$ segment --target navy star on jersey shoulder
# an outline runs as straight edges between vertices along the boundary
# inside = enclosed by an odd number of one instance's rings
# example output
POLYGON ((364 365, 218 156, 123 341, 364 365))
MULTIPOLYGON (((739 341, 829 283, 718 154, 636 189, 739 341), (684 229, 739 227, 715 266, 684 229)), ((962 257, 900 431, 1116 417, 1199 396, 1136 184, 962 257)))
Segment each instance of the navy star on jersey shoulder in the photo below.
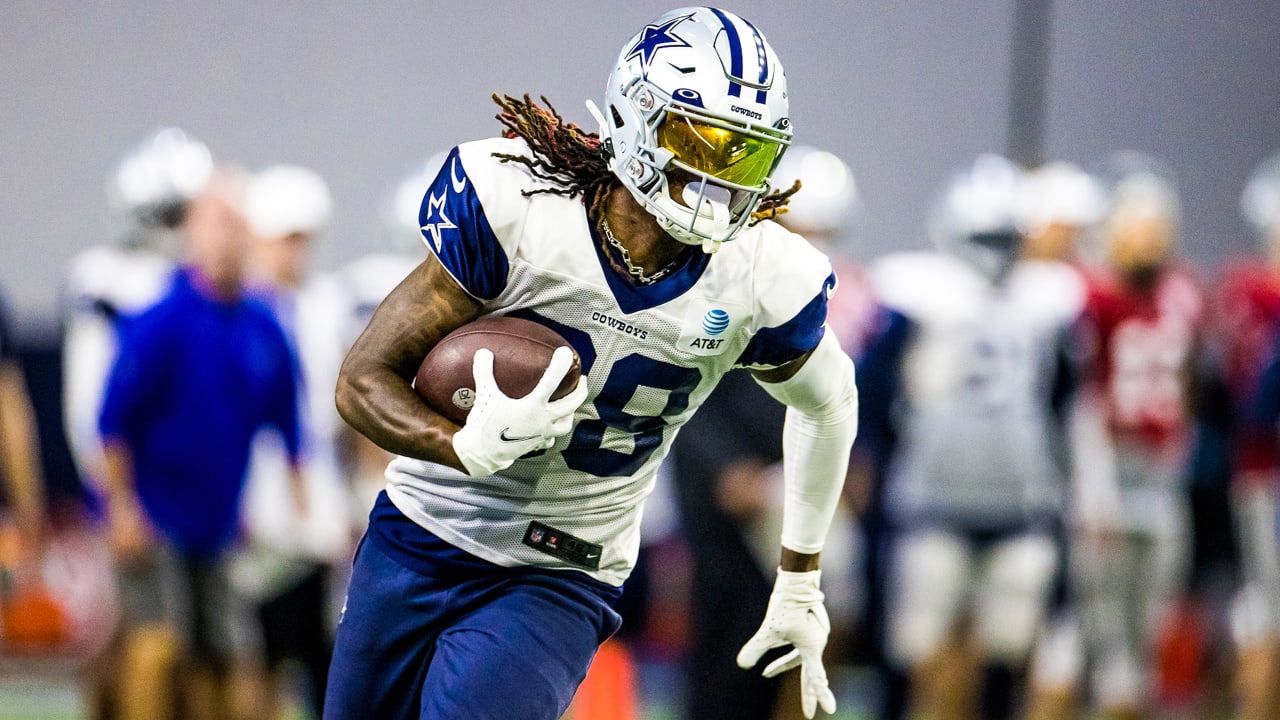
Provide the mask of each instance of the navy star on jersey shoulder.
POLYGON ((490 300, 502 292, 509 269, 508 260, 486 215, 483 204, 460 156, 460 148, 453 148, 432 184, 424 195, 419 215, 419 221, 423 238, 429 249, 465 291, 480 300, 490 300))

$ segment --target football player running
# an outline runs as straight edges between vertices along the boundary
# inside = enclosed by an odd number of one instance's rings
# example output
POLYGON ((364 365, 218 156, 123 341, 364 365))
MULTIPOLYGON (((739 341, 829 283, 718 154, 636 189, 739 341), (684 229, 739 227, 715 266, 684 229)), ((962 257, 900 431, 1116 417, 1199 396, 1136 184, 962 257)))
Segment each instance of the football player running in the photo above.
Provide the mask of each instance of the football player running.
MULTIPOLYGON (((786 406, 786 507, 778 574, 761 628, 740 651, 738 664, 750 668, 772 647, 791 648, 763 670, 770 675, 800 667, 805 715, 836 710, 821 659, 829 628, 820 585, 819 556, 837 503, 857 422, 853 365, 824 324, 827 299, 836 284, 829 261, 806 241, 763 218, 785 205, 786 193, 772 193, 770 177, 791 138, 785 75, 776 55, 756 26, 729 12, 700 7, 668 11, 625 44, 607 84, 603 110, 591 104, 601 135, 588 134, 528 100, 500 99, 507 137, 463 144, 452 151, 423 201, 419 220, 430 255, 381 305, 347 357, 337 391, 338 406, 350 424, 396 455, 355 562, 330 676, 325 718, 557 718, 569 703, 599 644, 619 627, 613 604, 635 561, 642 506, 674 435, 728 370, 745 367, 786 406), (492 312, 533 319, 559 331, 582 358, 583 378, 575 392, 557 402, 484 390, 493 354, 476 352, 477 407, 461 428, 426 407, 409 385, 422 358, 448 331, 492 312)), ((565 348, 545 371, 552 386, 569 366, 565 348)))
POLYGON ((996 155, 983 155, 945 184, 929 225, 939 252, 902 252, 879 258, 868 269, 884 311, 881 331, 862 356, 865 430, 858 451, 878 460, 885 515, 892 535, 887 572, 886 652, 893 671, 885 717, 905 717, 908 704, 917 705, 932 717, 968 717, 964 708, 977 707, 983 720, 1014 718, 1019 686, 1046 609, 1058 552, 1052 533, 1061 511, 1060 488, 1066 475, 1056 452, 1061 437, 1067 331, 1084 304, 1084 283, 1072 268, 1058 261, 1018 261, 1024 238, 1023 175, 1010 161, 996 155), (974 654, 981 670, 967 668, 974 654))

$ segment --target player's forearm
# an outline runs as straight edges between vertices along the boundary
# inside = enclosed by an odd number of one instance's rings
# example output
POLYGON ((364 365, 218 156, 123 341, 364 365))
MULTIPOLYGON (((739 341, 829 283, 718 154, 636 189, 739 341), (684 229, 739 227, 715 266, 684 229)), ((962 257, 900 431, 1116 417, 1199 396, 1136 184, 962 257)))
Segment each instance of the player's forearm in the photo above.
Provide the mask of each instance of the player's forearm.
POLYGON ((383 449, 399 455, 440 463, 465 471, 453 448, 453 435, 459 427, 433 411, 417 396, 410 383, 424 357, 448 332, 480 315, 480 304, 464 292, 431 255, 407 277, 382 302, 344 360, 337 388, 337 404, 340 414, 355 429, 383 449))
POLYGON ((353 354, 344 365, 337 388, 337 408, 346 422, 381 448, 395 454, 439 463, 465 471, 453 449, 452 438, 458 427, 448 420, 429 409, 413 390, 411 385, 393 371, 353 354))
POLYGON ((857 428, 857 398, 852 363, 829 333, 799 369, 783 382, 761 384, 771 395, 789 406, 783 432, 785 492, 782 541, 783 547, 797 554, 816 556, 821 550, 838 504, 848 467, 849 456, 857 428))
POLYGON ((782 546, 780 557, 780 569, 789 572, 807 572, 820 569, 820 553, 801 553, 782 546))

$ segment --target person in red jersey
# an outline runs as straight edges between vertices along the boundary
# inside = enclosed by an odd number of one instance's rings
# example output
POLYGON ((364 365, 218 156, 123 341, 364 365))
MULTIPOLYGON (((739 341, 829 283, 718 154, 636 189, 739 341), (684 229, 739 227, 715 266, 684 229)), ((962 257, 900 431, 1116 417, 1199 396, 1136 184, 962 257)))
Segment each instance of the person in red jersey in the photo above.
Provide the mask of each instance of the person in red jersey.
POLYGON ((1280 552, 1276 532, 1277 513, 1280 509, 1280 442, 1275 425, 1253 411, 1264 392, 1264 371, 1273 359, 1280 322, 1280 153, 1274 154, 1256 167, 1241 196, 1241 210, 1258 234, 1257 255, 1231 263, 1223 274, 1215 304, 1215 360, 1230 399, 1231 420, 1228 426, 1230 459, 1230 507, 1240 553, 1241 584, 1230 613, 1232 633, 1237 651, 1237 688, 1240 717, 1246 720, 1280 717, 1280 693, 1276 690, 1280 660, 1280 552))
POLYGON ((1195 280, 1177 261, 1178 200, 1172 180, 1151 160, 1119 158, 1099 235, 1104 262, 1089 275, 1089 295, 1078 334, 1082 381, 1073 421, 1073 564, 1093 696, 1104 718, 1144 718, 1152 712, 1152 657, 1159 627, 1182 590, 1188 558, 1188 521, 1183 485, 1186 460, 1192 437, 1190 409, 1190 370, 1203 329, 1205 302, 1195 280))

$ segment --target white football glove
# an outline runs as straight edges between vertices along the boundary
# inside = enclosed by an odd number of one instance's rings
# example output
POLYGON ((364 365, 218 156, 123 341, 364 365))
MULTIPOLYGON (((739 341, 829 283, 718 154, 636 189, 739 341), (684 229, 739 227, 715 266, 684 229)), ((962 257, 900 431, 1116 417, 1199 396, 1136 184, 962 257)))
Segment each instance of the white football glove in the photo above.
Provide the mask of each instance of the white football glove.
POLYGON ((764 653, 773 648, 792 645, 793 649, 767 666, 762 673, 764 677, 773 677, 797 666, 801 667, 801 693, 802 709, 806 718, 813 718, 818 705, 828 714, 836 712, 836 701, 830 688, 822 659, 830 628, 829 619, 823 603, 824 595, 819 586, 820 571, 790 572, 779 569, 766 614, 760 628, 741 649, 737 657, 737 664, 744 669, 754 667, 764 653))
POLYGON ((548 366, 536 387, 523 398, 510 398, 501 391, 493 376, 493 352, 483 348, 476 351, 473 360, 473 372, 476 385, 476 399, 463 427, 454 434, 453 448, 470 476, 477 477, 488 476, 508 467, 518 458, 528 453, 550 447, 557 438, 571 430, 574 411, 584 402, 588 391, 583 377, 571 393, 557 401, 550 398, 572 364, 572 351, 565 346, 555 350, 548 366))

